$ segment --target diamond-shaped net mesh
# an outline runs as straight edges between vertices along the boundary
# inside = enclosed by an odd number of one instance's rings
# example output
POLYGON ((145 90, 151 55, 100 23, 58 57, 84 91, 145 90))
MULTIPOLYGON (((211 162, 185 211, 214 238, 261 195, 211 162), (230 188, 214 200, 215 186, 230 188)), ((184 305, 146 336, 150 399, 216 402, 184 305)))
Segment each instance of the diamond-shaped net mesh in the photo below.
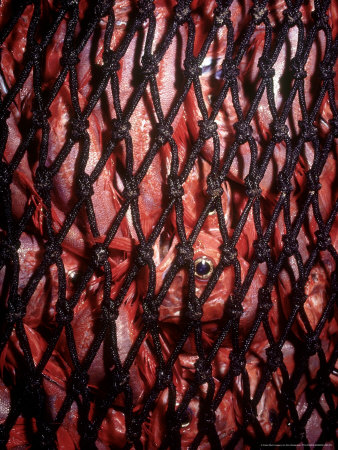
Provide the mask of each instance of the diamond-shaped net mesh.
POLYGON ((267 444, 335 444, 337 403, 336 242, 337 187, 335 139, 338 135, 338 120, 334 90, 338 24, 337 5, 328 1, 172 1, 4 0, 0 7, 1 66, 0 71, 1 313, 0 441, 6 448, 174 448, 245 448, 267 444))

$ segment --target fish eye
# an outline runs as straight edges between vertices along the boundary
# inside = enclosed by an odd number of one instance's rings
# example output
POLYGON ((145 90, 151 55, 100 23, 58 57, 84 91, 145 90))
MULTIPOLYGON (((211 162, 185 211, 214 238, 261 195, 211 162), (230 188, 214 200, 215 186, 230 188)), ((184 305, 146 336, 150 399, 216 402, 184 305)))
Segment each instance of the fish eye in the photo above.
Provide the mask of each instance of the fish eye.
POLYGON ((71 284, 71 285, 76 286, 78 284, 81 277, 81 272, 77 270, 71 270, 68 274, 68 278, 71 284))
POLYGON ((191 413, 188 411, 186 411, 183 415, 182 417, 181 428, 185 428, 189 426, 191 421, 191 413))
POLYGON ((195 265, 195 276, 200 279, 209 279, 213 271, 213 264, 210 258, 206 257, 207 256, 204 256, 197 258, 194 263, 195 265))

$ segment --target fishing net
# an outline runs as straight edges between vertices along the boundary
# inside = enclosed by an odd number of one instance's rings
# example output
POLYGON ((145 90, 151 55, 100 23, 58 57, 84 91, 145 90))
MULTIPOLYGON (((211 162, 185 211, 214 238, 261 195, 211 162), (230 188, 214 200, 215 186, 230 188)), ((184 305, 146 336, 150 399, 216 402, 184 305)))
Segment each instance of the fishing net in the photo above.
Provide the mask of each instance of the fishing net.
POLYGON ((0 439, 9 448, 236 448, 281 444, 335 445, 336 439, 337 380, 336 269, 336 147, 338 124, 334 86, 337 51, 337 11, 330 1, 180 1, 131 1, 24 0, 1 2, 0 142, 1 240, 1 364, 0 439))

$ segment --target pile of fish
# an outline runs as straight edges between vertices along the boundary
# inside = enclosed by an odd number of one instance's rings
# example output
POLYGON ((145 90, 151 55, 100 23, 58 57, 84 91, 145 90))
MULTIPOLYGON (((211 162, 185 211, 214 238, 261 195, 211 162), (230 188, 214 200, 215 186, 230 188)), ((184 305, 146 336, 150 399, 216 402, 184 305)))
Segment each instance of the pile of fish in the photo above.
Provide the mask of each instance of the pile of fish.
POLYGON ((0 439, 10 448, 148 448, 249 448, 255 443, 334 443, 338 385, 336 280, 337 248, 337 153, 338 121, 334 89, 337 54, 338 11, 333 2, 277 0, 270 1, 126 0, 91 2, 87 0, 3 0, 0 6, 1 63, 0 68, 0 189, 1 199, 0 240, 1 324, 0 439))

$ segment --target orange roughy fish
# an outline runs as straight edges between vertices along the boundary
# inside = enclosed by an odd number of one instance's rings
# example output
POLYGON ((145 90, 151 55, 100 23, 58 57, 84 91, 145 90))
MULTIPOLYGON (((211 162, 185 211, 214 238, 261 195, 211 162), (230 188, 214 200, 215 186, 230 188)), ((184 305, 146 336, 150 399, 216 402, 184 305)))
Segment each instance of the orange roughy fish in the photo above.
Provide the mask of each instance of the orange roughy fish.
MULTIPOLYGON (((268 2, 269 28, 264 20, 254 27, 245 52, 234 67, 230 62, 229 35, 239 40, 250 30, 252 2, 230 2, 229 13, 233 27, 220 26, 208 48, 203 47, 212 28, 216 1, 190 1, 191 21, 178 26, 158 65, 153 81, 146 86, 128 120, 128 136, 118 142, 109 154, 86 199, 62 241, 62 266, 53 263, 41 278, 28 301, 22 323, 16 324, 0 356, 0 422, 6 424, 13 404, 12 394, 25 368, 25 357, 19 334, 25 333, 34 364, 38 366, 57 327, 57 307, 60 295, 60 283, 65 279, 65 301, 72 301, 88 267, 92 246, 104 242, 123 205, 130 156, 127 145, 132 146, 132 174, 139 175, 146 161, 148 165, 138 187, 138 218, 128 209, 108 247, 111 303, 116 301, 133 266, 135 252, 141 240, 150 238, 170 200, 167 186, 175 157, 181 178, 201 133, 201 120, 211 114, 227 77, 235 76, 237 82, 228 91, 214 119, 218 138, 206 139, 182 182, 181 200, 176 200, 154 241, 152 261, 154 265, 154 297, 159 296, 177 258, 177 248, 183 233, 179 229, 181 204, 185 238, 192 239, 197 221, 209 203, 208 178, 219 150, 219 170, 226 161, 236 137, 236 124, 246 118, 267 67, 261 57, 268 34, 272 32, 272 48, 283 20, 295 20, 282 12, 290 2, 279 0, 268 2), (194 35, 193 56, 205 51, 199 63, 198 83, 192 83, 171 124, 172 137, 148 160, 152 147, 156 145, 159 126, 175 107, 185 87, 185 57, 194 35), (95 217, 95 226, 89 224, 88 216, 95 217)), ((74 75, 68 74, 49 106, 47 145, 41 129, 29 135, 35 107, 34 70, 30 71, 9 107, 9 133, 2 160, 15 166, 10 192, 13 218, 19 222, 28 206, 34 205, 34 213, 20 236, 18 294, 22 296, 43 261, 46 241, 46 222, 50 219, 53 233, 58 234, 86 188, 85 184, 106 152, 114 124, 135 99, 142 79, 143 53, 148 33, 152 33, 152 52, 158 51, 173 22, 175 1, 155 0, 154 21, 147 19, 130 39, 118 68, 89 115, 85 138, 69 143, 76 96, 79 110, 84 112, 97 87, 101 69, 105 66, 104 37, 112 17, 105 13, 81 49, 75 65, 77 90, 70 89, 74 75), (47 146, 45 165, 52 174, 50 204, 45 203, 43 190, 37 188, 40 148, 47 146)), ((250 208, 245 183, 254 156, 251 143, 239 143, 221 188, 221 199, 212 203, 193 242, 195 300, 203 300, 200 327, 201 344, 206 355, 211 351, 221 329, 231 319, 230 309, 237 286, 250 277, 259 231, 256 226, 257 210, 265 233, 281 194, 278 190, 278 173, 283 169, 288 149, 284 138, 277 142, 260 180, 261 195, 250 208), (237 264, 225 267, 211 290, 212 277, 221 262, 223 241, 219 221, 226 225, 229 238, 234 237, 242 214, 248 215, 236 244, 237 264)), ((273 372, 256 407, 256 426, 244 424, 248 401, 253 399, 263 375, 271 329, 273 339, 279 340, 293 310, 293 287, 300 274, 295 254, 287 257, 270 291, 271 308, 257 328, 246 352, 246 366, 226 391, 216 408, 214 426, 222 447, 226 446, 238 430, 244 428, 251 439, 257 438, 257 428, 266 436, 272 432, 283 394, 283 383, 296 369, 299 343, 306 333, 316 330, 330 302, 330 278, 336 267, 332 251, 321 251, 305 283, 306 299, 282 345, 283 365, 273 372)), ((190 282, 187 266, 177 270, 158 307, 157 342, 155 334, 145 329, 144 310, 151 270, 147 266, 140 269, 125 291, 114 327, 120 363, 126 365, 142 331, 145 335, 128 370, 133 412, 141 413, 154 389, 159 362, 154 349, 160 345, 164 361, 168 361, 185 328, 190 282)), ((189 401, 180 428, 181 449, 189 448, 201 428, 201 411, 212 388, 215 396, 227 377, 234 345, 243 345, 255 326, 259 307, 259 290, 266 285, 271 267, 264 261, 258 264, 243 299, 237 327, 223 338, 211 362, 210 380, 201 384, 189 401)), ((100 332, 106 273, 96 267, 74 306, 71 328, 79 365, 85 365, 96 335, 100 332)), ((42 372, 42 384, 45 394, 45 411, 51 424, 55 422, 69 391, 69 380, 76 366, 68 347, 71 340, 68 329, 63 329, 42 372)), ((306 194, 306 175, 318 158, 312 142, 304 142, 290 180, 293 189, 287 206, 280 213, 270 231, 269 246, 271 261, 275 262, 285 247, 286 217, 294 224, 306 194)), ((4 100, 26 64, 27 35, 36 5, 28 4, 1 48, 0 97, 4 100)), ((327 29, 316 34, 305 64, 304 93, 294 96, 292 108, 285 119, 294 146, 304 121, 301 103, 312 104, 322 86, 317 80, 319 63, 324 58, 328 43, 327 29)), ((304 30, 301 25, 289 27, 273 66, 272 83, 276 111, 281 112, 293 83, 288 70, 304 30)), ((107 334, 87 369, 90 398, 89 419, 95 417, 95 399, 104 399, 110 388, 110 375, 116 366, 107 334)), ((100 449, 129 447, 124 395, 120 394, 111 402, 97 433, 96 447, 100 449)), ((195 377, 199 353, 195 333, 188 336, 172 366, 172 382, 175 389, 174 410, 179 410, 195 377)), ((172 397, 169 387, 161 390, 142 426, 140 442, 146 449, 158 449, 167 435, 167 413, 172 397)), ((71 14, 67 11, 47 46, 39 75, 46 99, 63 67, 62 62, 65 37, 71 14)), ((332 146, 319 176, 318 207, 324 223, 328 221, 336 200, 336 150, 332 146)), ((273 116, 265 88, 250 124, 259 163, 271 140, 273 116)), ((123 45, 136 12, 136 0, 115 1, 110 49, 116 51, 123 45)), ((62 423, 55 424, 58 449, 80 448, 79 402, 74 400, 62 423)), ((316 243, 317 215, 312 204, 297 235, 298 252, 305 265, 316 243)), ((19 414, 11 430, 7 448, 27 447, 39 424, 19 414)), ((321 365, 318 354, 309 358, 308 379, 303 374, 295 387, 295 403, 298 414, 303 414, 307 406, 307 386, 314 381, 321 365)), ((331 101, 326 91, 314 120, 321 148, 326 140, 333 115, 331 101)), ((334 312, 320 329, 320 339, 327 361, 332 355, 338 329, 334 312)), ((2 309, 8 306, 11 288, 11 265, 0 271, 2 309)), ((319 413, 314 409, 305 427, 310 445, 320 437, 319 413)), ((39 21, 51 24, 59 2, 40 0, 39 21)), ((333 1, 327 11, 327 24, 334 40, 338 27, 337 13, 333 1)), ((314 1, 300 6, 301 22, 310 29, 314 1)), ((291 435, 291 411, 282 418, 276 439, 291 435)), ((0 28, 5 26, 13 8, 11 0, 4 0, 0 7, 0 28)), ((79 21, 86 24, 91 1, 79 0, 79 21)), ((333 247, 337 248, 337 222, 328 231, 333 247)), ((198 449, 211 449, 207 436, 203 436, 198 449)), ((329 407, 323 393, 318 402, 325 413, 329 407)), ((328 378, 337 389, 337 369, 328 378)), ((5 227, 0 238, 7 237, 5 227)), ((80 25, 74 35, 81 35, 80 25)))

